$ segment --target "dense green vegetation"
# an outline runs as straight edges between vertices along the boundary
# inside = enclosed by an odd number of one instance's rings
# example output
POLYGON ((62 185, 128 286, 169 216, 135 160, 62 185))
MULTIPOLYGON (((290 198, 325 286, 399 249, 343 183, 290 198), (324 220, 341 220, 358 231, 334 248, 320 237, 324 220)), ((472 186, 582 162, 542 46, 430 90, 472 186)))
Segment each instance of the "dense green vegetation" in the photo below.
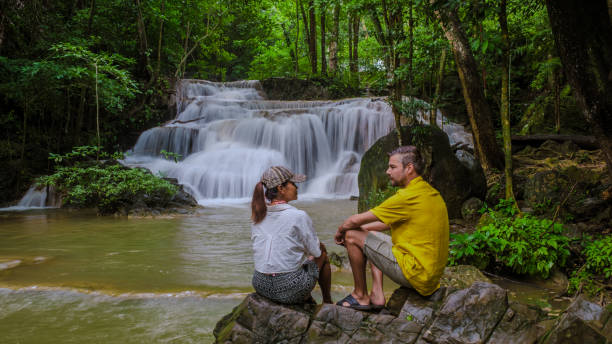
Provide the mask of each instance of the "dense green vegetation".
POLYGON ((502 269, 516 274, 539 275, 546 278, 554 267, 564 267, 570 254, 569 247, 569 240, 565 235, 562 225, 547 219, 539 219, 527 214, 520 214, 516 211, 513 200, 502 200, 494 209, 484 208, 482 222, 475 232, 467 234, 451 234, 450 254, 449 261, 451 265, 460 264, 472 264, 482 269, 495 270, 502 269))
MULTIPOLYGON (((478 83, 493 114, 501 108, 500 90, 503 65, 502 36, 498 22, 499 2, 484 0, 468 2, 407 0, 387 1, 360 0, 221 1, 193 0, 180 2, 167 0, 139 1, 96 0, 46 1, 7 0, 0 5, 0 115, 4 139, 0 141, 0 160, 7 162, 1 176, 2 203, 17 198, 35 176, 49 172, 51 167, 46 158, 50 152, 67 152, 80 145, 100 145, 110 151, 122 150, 132 145, 138 133, 172 117, 172 98, 175 80, 182 78, 199 78, 218 81, 275 77, 318 78, 337 88, 352 86, 375 93, 416 96, 431 103, 456 119, 467 123, 466 110, 450 38, 444 33, 451 18, 444 16, 446 9, 455 9, 478 67, 478 83)), ((510 1, 506 7, 510 49, 510 121, 524 133, 553 130, 569 133, 585 131, 584 122, 575 120, 578 112, 555 48, 546 7, 538 1, 510 1)), ((495 114, 492 124, 499 129, 500 119, 495 114)))
POLYGON ((610 285, 604 282, 609 281, 612 276, 612 237, 608 235, 594 239, 593 237, 587 235, 582 238, 580 245, 582 247, 581 256, 582 265, 576 270, 572 272, 570 280, 569 292, 575 292, 583 289, 592 295, 603 293, 610 285))
POLYGON ((111 214, 117 211, 122 207, 134 203, 134 200, 141 200, 147 207, 162 206, 168 203, 178 190, 176 186, 163 179, 156 177, 146 170, 138 168, 133 169, 127 168, 117 163, 115 159, 120 158, 122 154, 116 153, 110 156, 103 152, 99 152, 96 146, 81 146, 66 154, 51 154, 50 159, 56 162, 55 173, 39 178, 38 182, 39 186, 53 186, 62 196, 62 205, 77 208, 90 208, 95 207, 100 214, 111 214), (97 158, 111 158, 105 161, 95 160, 97 158))

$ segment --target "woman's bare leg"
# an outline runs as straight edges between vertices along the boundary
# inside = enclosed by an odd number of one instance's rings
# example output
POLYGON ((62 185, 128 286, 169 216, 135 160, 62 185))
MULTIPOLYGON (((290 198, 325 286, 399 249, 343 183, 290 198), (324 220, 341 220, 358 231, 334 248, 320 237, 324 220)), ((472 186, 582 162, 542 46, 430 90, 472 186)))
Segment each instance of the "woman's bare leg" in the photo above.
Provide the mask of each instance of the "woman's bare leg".
POLYGON ((321 251, 322 253, 320 257, 314 259, 319 269, 319 278, 318 282, 321 289, 322 295, 323 303, 332 303, 331 294, 331 271, 330 264, 325 247, 321 242, 321 251))

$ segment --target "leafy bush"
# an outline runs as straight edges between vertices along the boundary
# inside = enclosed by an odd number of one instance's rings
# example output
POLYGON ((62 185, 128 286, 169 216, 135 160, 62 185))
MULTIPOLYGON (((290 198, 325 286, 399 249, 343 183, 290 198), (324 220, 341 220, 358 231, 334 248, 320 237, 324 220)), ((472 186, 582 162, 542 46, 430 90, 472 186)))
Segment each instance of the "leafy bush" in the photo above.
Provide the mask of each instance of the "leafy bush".
POLYGON ((589 294, 599 293, 603 288, 604 283, 600 283, 602 279, 612 279, 612 236, 607 236, 595 240, 590 236, 586 236, 583 240, 584 249, 582 251, 584 258, 584 265, 573 273, 570 281, 569 292, 577 291, 582 285, 589 294))
POLYGON ((569 254, 569 239, 561 234, 564 230, 562 225, 547 219, 539 219, 527 214, 518 214, 511 200, 501 200, 495 210, 487 208, 483 209, 484 215, 484 225, 471 234, 451 234, 450 253, 449 261, 451 265, 462 264, 472 264, 481 269, 506 268, 517 274, 539 275, 547 277, 554 265, 564 266, 569 254))
POLYGON ((38 184, 55 186, 58 191, 63 195, 62 201, 64 205, 78 208, 89 207, 97 207, 99 212, 103 214, 112 213, 116 211, 125 204, 132 204, 136 200, 141 200, 148 206, 164 206, 178 190, 176 186, 165 180, 156 177, 144 169, 133 169, 127 168, 115 162, 111 163, 102 163, 90 160, 83 160, 96 151, 95 147, 84 146, 75 148, 72 152, 62 155, 52 154, 50 158, 57 162, 71 163, 71 166, 56 166, 56 173, 39 178, 38 184))
POLYGON ((396 193, 399 187, 393 187, 389 182, 386 187, 387 188, 381 189, 377 189, 368 193, 365 199, 365 205, 367 209, 371 209, 381 204, 382 202, 396 193))

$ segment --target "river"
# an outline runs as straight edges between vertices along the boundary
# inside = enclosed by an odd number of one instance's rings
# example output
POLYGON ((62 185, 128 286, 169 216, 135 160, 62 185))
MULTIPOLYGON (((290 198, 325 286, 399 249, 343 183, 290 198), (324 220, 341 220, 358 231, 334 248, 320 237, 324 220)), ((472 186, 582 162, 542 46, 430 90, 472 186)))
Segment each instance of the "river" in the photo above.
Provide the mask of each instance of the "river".
MULTIPOLYGON (((0 343, 151 343, 172 343, 213 342, 212 331, 216 322, 242 300, 252 289, 250 279, 253 270, 248 203, 204 207, 196 215, 160 218, 99 217, 92 212, 51 209, 0 212, 0 343)), ((324 200, 294 201, 297 207, 308 212, 321 239, 331 252, 343 253, 343 248, 333 244, 333 235, 340 221, 356 211, 356 202, 344 199, 324 200)), ((335 270, 333 276, 333 298, 338 300, 351 290, 352 281, 350 273, 335 270)), ((387 280, 385 289, 389 295, 396 286, 387 280)), ((319 289, 312 293, 320 303, 319 289)))

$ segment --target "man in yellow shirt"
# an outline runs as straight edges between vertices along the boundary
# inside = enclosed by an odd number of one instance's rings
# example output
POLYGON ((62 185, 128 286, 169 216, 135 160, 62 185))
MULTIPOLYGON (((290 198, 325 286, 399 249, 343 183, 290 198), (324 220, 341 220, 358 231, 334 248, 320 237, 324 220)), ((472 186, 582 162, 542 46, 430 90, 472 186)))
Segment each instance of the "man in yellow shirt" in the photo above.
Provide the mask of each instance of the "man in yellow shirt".
POLYGON ((378 206, 366 212, 350 216, 340 226, 335 235, 335 243, 346 247, 353 274, 355 286, 353 292, 336 304, 361 310, 382 308, 385 303, 382 280, 383 273, 402 286, 413 288, 423 296, 432 295, 439 287, 439 280, 447 263, 449 240, 448 214, 445 203, 438 191, 425 181, 420 175, 423 169, 423 162, 415 146, 402 146, 390 153, 387 173, 393 186, 401 186, 396 194, 390 197, 378 206), (372 291, 368 295, 365 269, 367 260, 371 261, 372 277, 372 291), (391 229, 391 236, 379 232, 391 229))

